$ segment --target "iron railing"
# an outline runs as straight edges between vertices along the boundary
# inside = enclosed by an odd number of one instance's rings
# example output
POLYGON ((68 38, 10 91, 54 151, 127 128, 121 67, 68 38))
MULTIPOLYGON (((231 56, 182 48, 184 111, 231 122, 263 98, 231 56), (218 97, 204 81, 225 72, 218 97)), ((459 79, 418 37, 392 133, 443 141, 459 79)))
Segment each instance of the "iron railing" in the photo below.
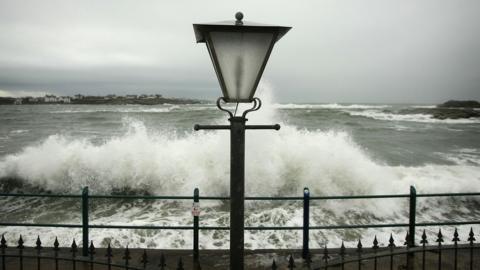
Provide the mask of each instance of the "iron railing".
MULTIPOLYGON (((316 249, 305 258, 301 259, 301 251, 295 250, 282 251, 272 252, 268 255, 260 254, 248 254, 252 257, 247 264, 248 269, 316 269, 320 270, 335 269, 341 270, 350 269, 367 270, 388 269, 392 270, 397 269, 419 270, 432 269, 466 269, 471 270, 480 268, 480 245, 473 243, 477 241, 472 228, 467 236, 460 237, 456 228, 452 240, 445 239, 440 229, 433 241, 436 245, 427 246, 428 240, 424 229, 420 246, 409 247, 407 233, 406 242, 398 245, 391 234, 387 245, 380 245, 375 235, 371 246, 366 248, 360 239, 355 248, 346 248, 342 241, 341 247, 333 249, 326 246, 322 249, 316 249), (271 265, 267 263, 270 256, 271 265)), ((182 270, 187 269, 197 270, 202 269, 224 269, 228 262, 223 253, 205 255, 201 259, 193 253, 192 260, 184 260, 189 254, 175 254, 170 251, 165 251, 140 249, 132 250, 127 247, 122 249, 112 249, 109 242, 107 248, 101 249, 96 248, 91 240, 86 257, 79 254, 77 245, 74 239, 70 247, 60 247, 56 237, 53 246, 43 246, 39 236, 33 246, 29 249, 20 235, 16 246, 8 247, 6 238, 2 235, 0 243, 0 270, 13 269, 74 269, 99 269, 124 269, 128 270, 155 269, 159 270, 172 269, 182 270)))
MULTIPOLYGON (((303 215, 304 217, 302 226, 247 226, 244 230, 303 230, 303 236, 302 257, 305 258, 309 255, 309 238, 310 230, 348 229, 371 228, 386 228, 403 227, 408 228, 409 235, 407 242, 411 248, 415 243, 415 227, 438 226, 452 226, 480 224, 480 220, 429 222, 416 222, 416 204, 417 198, 448 197, 480 196, 480 192, 458 193, 439 193, 417 194, 415 188, 411 185, 409 194, 365 195, 343 196, 311 196, 308 188, 304 189, 303 196, 293 197, 245 197, 245 200, 256 201, 303 201, 303 215), (348 200, 371 199, 387 199, 390 198, 409 198, 409 218, 408 223, 355 224, 327 225, 320 225, 310 226, 310 202, 322 200, 348 200)), ((154 196, 132 195, 89 195, 88 187, 84 187, 81 195, 69 194, 64 195, 58 194, 38 194, 16 193, 0 193, 0 197, 32 197, 55 198, 72 198, 81 199, 82 203, 82 224, 23 223, 5 222, 0 222, 0 226, 48 227, 71 228, 82 228, 82 241, 88 245, 82 245, 82 255, 86 257, 88 253, 89 233, 89 229, 141 229, 156 230, 160 229, 183 230, 193 230, 194 235, 193 244, 194 254, 198 254, 198 234, 199 230, 229 230, 229 226, 200 226, 198 217, 193 216, 193 225, 189 226, 127 225, 115 225, 93 224, 89 224, 89 211, 90 199, 128 199, 135 200, 139 199, 146 200, 190 200, 197 203, 203 200, 229 200, 229 197, 219 196, 200 196, 198 188, 195 188, 193 196, 154 196)))

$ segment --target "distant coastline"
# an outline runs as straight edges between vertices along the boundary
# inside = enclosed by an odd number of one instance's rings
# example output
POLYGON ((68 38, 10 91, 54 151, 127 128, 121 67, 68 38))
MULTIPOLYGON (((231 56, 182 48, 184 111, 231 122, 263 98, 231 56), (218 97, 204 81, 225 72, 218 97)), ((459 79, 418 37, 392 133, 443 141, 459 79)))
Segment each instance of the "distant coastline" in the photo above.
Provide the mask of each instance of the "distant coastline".
POLYGON ((206 102, 200 100, 180 98, 166 98, 159 94, 151 95, 141 94, 143 95, 127 95, 123 96, 119 95, 93 96, 77 94, 73 96, 66 96, 46 95, 43 97, 0 97, 0 105, 25 105, 48 104, 76 104, 99 105, 131 105, 129 104, 146 105, 171 104, 197 104, 206 102))

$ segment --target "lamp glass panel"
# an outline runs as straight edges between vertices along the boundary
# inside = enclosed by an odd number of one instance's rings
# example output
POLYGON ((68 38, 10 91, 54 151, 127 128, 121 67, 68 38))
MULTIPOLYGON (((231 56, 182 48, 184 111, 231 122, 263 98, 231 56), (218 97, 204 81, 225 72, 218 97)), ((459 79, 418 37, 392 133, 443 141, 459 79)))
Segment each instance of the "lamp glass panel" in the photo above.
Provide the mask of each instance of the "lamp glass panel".
POLYGON ((211 32, 210 35, 213 47, 215 51, 218 63, 217 72, 220 71, 223 77, 229 101, 248 101, 255 91, 254 87, 257 77, 261 75, 260 71, 267 54, 272 43, 273 33, 227 32, 211 32))

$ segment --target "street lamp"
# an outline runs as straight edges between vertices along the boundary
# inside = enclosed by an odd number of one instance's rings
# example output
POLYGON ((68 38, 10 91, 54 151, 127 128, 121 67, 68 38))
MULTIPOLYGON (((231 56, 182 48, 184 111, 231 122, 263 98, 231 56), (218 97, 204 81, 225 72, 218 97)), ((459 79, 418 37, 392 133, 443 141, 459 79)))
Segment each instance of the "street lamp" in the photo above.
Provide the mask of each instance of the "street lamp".
POLYGON ((292 27, 275 26, 242 21, 244 15, 239 11, 235 16, 236 20, 205 24, 194 24, 193 26, 197 43, 206 43, 223 95, 217 101, 217 107, 229 114, 230 125, 195 125, 194 130, 209 129, 221 129, 230 130, 231 142, 230 202, 230 269, 244 269, 244 189, 245 129, 280 129, 280 125, 245 125, 247 113, 258 110, 261 106, 261 101, 254 96, 257 87, 274 45, 279 39, 289 31, 292 27), (253 103, 253 107, 245 111, 239 116, 221 106, 221 102, 230 103, 253 103))

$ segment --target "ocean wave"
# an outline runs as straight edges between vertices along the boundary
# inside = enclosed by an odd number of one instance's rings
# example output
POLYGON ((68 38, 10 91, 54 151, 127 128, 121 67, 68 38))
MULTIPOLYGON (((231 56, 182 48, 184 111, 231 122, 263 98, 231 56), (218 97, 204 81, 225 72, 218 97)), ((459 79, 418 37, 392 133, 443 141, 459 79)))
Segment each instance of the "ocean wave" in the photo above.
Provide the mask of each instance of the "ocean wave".
POLYGON ((19 129, 17 130, 13 130, 9 132, 11 135, 14 134, 22 134, 30 132, 28 131, 30 130, 23 129, 19 129))
POLYGON ((109 108, 87 109, 68 109, 62 110, 52 111, 49 113, 58 114, 66 114, 73 113, 71 114, 84 113, 164 113, 179 109, 179 106, 172 106, 168 107, 157 108, 135 107, 115 107, 109 108))
MULTIPOLYGON (((130 130, 119 137, 112 137, 101 144, 94 144, 87 139, 71 138, 57 134, 25 148, 18 153, 5 156, 0 159, 0 183, 5 186, 9 178, 16 185, 24 185, 50 192, 80 194, 82 187, 89 186, 92 194, 105 194, 125 191, 158 195, 191 195, 196 186, 202 195, 229 196, 229 136, 222 132, 200 132, 178 137, 173 134, 152 132, 140 121, 124 118, 130 130)), ((301 130, 284 124, 278 133, 248 133, 246 143, 246 195, 251 196, 299 196, 305 187, 309 187, 312 195, 406 194, 410 185, 415 185, 419 193, 464 192, 480 189, 480 167, 465 163, 457 165, 390 166, 375 160, 345 132, 301 130)), ((120 201, 97 201, 89 214, 96 224, 161 225, 184 225, 191 223, 190 202, 140 201, 131 204, 120 201)), ((311 204, 311 225, 325 225, 344 224, 346 217, 351 224, 386 223, 402 223, 407 217, 408 201, 401 199, 326 201, 319 205, 311 204)), ((185 239, 191 239, 191 231, 176 231, 120 230, 92 230, 90 236, 101 248, 111 241, 114 247, 128 246, 142 248, 185 248, 185 239)), ((53 212, 57 223, 78 224, 78 204, 61 200, 45 202, 40 199, 21 201, 17 199, 3 203, 3 209, 15 219, 21 217, 38 222, 51 222, 53 212)), ((278 202, 246 202, 246 221, 247 226, 301 226, 302 212, 301 204, 278 202)), ((393 232, 396 239, 404 239, 403 229, 370 229, 366 230, 350 230, 348 235, 338 231, 331 231, 327 233, 311 232, 312 247, 339 245, 343 239, 350 245, 361 235, 363 239, 369 239, 376 235, 385 239, 393 232)), ((298 248, 301 244, 300 232, 280 231, 250 232, 246 231, 246 248, 298 248)), ((41 241, 52 242, 57 235, 63 245, 69 245, 72 238, 81 239, 80 230, 57 228, 24 229, 16 227, 2 227, 0 233, 6 233, 12 243, 21 233, 26 241, 33 241, 38 234, 44 235, 41 241)), ((418 217, 424 222, 438 221, 454 212, 458 218, 471 218, 473 213, 461 214, 461 209, 475 207, 468 204, 462 207, 454 203, 431 199, 418 201, 418 217)), ((229 212, 221 202, 202 202, 201 223, 210 226, 229 226, 229 212)), ((202 232, 200 236, 200 248, 229 248, 228 231, 220 232, 202 232)), ((467 154, 474 150, 464 149, 462 153, 467 154)), ((447 227, 443 233, 454 233, 447 227)))
MULTIPOLYGON (((86 139, 75 139, 60 135, 52 135, 36 144, 24 148, 21 152, 4 156, 0 160, 0 178, 17 178, 33 186, 38 186, 45 190, 76 193, 83 186, 90 186, 94 192, 105 193, 125 189, 149 191, 155 194, 190 194, 193 187, 197 186, 213 195, 228 195, 229 163, 229 137, 222 132, 199 132, 180 137, 167 133, 151 133, 141 121, 125 118, 130 130, 122 136, 112 137, 101 144, 95 144, 86 139)), ((285 125, 279 133, 247 133, 246 167, 247 193, 254 195, 292 195, 301 193, 303 186, 309 186, 316 194, 390 193, 406 189, 411 182, 398 175, 396 170, 376 161, 361 147, 354 142, 348 133, 335 131, 308 131, 285 125), (391 185, 381 185, 388 178, 391 185)))
POLYGON ((457 149, 457 150, 450 153, 436 153, 437 155, 442 157, 458 165, 480 166, 480 150, 471 148, 460 148, 462 149, 457 149))
POLYGON ((92 108, 84 109, 78 109, 80 108, 51 111, 48 113, 57 114, 63 114, 100 113, 166 113, 174 111, 194 111, 213 110, 217 110, 216 106, 182 106, 174 105, 166 107, 152 107, 148 105, 143 106, 125 107, 100 108, 90 109, 92 108))
MULTIPOLYGON (((273 195, 300 195, 304 186, 309 186, 312 195, 407 194, 410 185, 415 185, 419 193, 465 192, 480 189, 480 170, 478 166, 461 165, 389 166, 376 163, 358 148, 342 133, 315 134, 312 139, 323 138, 333 150, 315 153, 320 145, 315 145, 312 151, 300 146, 301 153, 292 152, 279 154, 276 161, 269 153, 251 153, 262 158, 247 157, 246 187, 248 196, 273 195), (269 175, 283 169, 289 171, 286 176, 274 178, 269 175)), ((28 182, 50 191, 61 192, 58 186, 63 184, 66 176, 70 178, 68 190, 72 193, 79 194, 82 186, 88 185, 93 193, 107 193, 112 189, 93 182, 105 182, 109 185, 118 181, 116 185, 150 192, 154 194, 191 195, 194 187, 199 187, 202 195, 228 195, 228 172, 216 166, 219 161, 222 167, 228 166, 228 155, 222 155, 225 149, 214 149, 207 139, 205 148, 219 155, 218 159, 214 158, 207 152, 202 152, 206 156, 202 166, 183 163, 192 161, 192 157, 182 160, 189 154, 181 153, 175 157, 177 164, 170 164, 168 157, 161 161, 154 155, 149 157, 155 161, 150 163, 146 157, 136 161, 138 152, 146 152, 145 148, 113 152, 119 156, 116 161, 124 159, 127 154, 133 155, 130 160, 117 163, 115 168, 110 168, 111 159, 101 154, 102 150, 89 148, 88 154, 93 155, 91 165, 80 171, 84 177, 89 177, 97 171, 106 170, 114 176, 108 178, 107 172, 101 177, 97 175, 92 182, 84 182, 74 176, 79 171, 75 169, 68 172, 68 166, 50 163, 53 170, 43 175, 35 175, 28 182), (118 177, 118 170, 122 171, 124 167, 140 167, 127 176, 118 177), (147 181, 149 170, 155 170, 154 179, 147 181), (167 178, 161 173, 167 169, 174 178, 167 178), (45 181, 49 177, 56 177, 51 182, 45 181), (206 173, 209 180, 202 180, 206 173), (100 163, 93 167, 94 162, 100 163)), ((189 225, 192 219, 190 211, 191 202, 138 201, 134 203, 118 201, 103 202, 96 200, 89 216, 97 224, 138 225, 189 225)), ((327 225, 344 224, 346 218, 350 224, 387 223, 400 223, 407 219, 408 200, 403 199, 378 199, 368 200, 323 201, 319 204, 311 203, 311 225, 327 225)), ((111 241, 114 247, 161 248, 185 248, 185 239, 191 239, 191 232, 167 230, 156 231, 140 230, 92 230, 90 236, 97 246, 104 247, 111 241)), ((301 226, 303 213, 300 202, 253 202, 247 201, 245 223, 249 226, 301 226)), ((22 215, 39 223, 50 217, 54 208, 56 217, 62 216, 59 223, 78 224, 78 205, 59 200, 51 201, 47 204, 42 199, 25 201, 22 206, 17 199, 3 203, 3 209, 15 217, 20 208, 35 208, 35 212, 22 215)), ((453 213, 459 218, 472 219, 471 207, 476 206, 460 197, 460 201, 429 199, 417 201, 419 222, 437 222, 453 213)), ((342 240, 351 245, 360 237, 371 240, 375 236, 386 240, 393 231, 395 239, 404 239, 404 229, 377 229, 351 230, 346 234, 340 231, 311 232, 312 247, 320 247, 326 244, 339 246, 342 240)), ((301 238, 296 231, 274 231, 256 232, 246 231, 247 248, 298 248, 301 244, 301 238)), ((62 245, 68 246, 72 238, 81 239, 80 230, 43 228, 26 230, 16 227, 3 227, 0 233, 6 233, 12 244, 21 233, 26 241, 33 241, 39 233, 44 236, 41 241, 52 242, 57 235, 62 245)), ((201 201, 201 223, 210 226, 229 226, 229 212, 221 202, 201 201)), ((201 232, 200 248, 229 248, 228 231, 219 233, 201 232)), ((86 152, 75 157, 62 157, 75 164, 87 162, 86 152)), ((192 145, 184 141, 177 144, 183 152, 192 145)), ((442 228, 443 233, 453 233, 453 228, 442 228)), ((54 148, 53 154, 64 154, 54 148)), ((211 139, 219 139, 219 136, 213 135, 211 139)), ((154 145, 155 152, 160 149, 154 145)), ((426 231, 431 233, 435 228, 426 231)))
POLYGON ((416 105, 414 106, 410 106, 413 108, 428 109, 432 109, 437 108, 437 105, 416 105))
POLYGON ((400 114, 388 112, 384 112, 376 110, 366 110, 364 111, 344 111, 352 116, 361 116, 370 118, 378 120, 391 121, 405 121, 410 122, 433 123, 461 124, 473 124, 480 123, 480 118, 452 119, 439 119, 433 118, 432 114, 400 114))
POLYGON ((368 105, 356 104, 344 105, 336 103, 331 103, 333 104, 274 104, 273 107, 277 109, 378 109, 387 108, 391 106, 389 105, 368 105))
MULTIPOLYGON (((48 190, 60 192, 76 192, 81 186, 90 185, 95 192, 110 192, 115 189, 127 188, 149 190, 157 194, 189 194, 193 186, 199 186, 213 194, 228 194, 227 182, 229 169, 229 137, 222 132, 205 132, 193 133, 180 139, 173 134, 150 134, 142 122, 131 120, 129 132, 119 137, 113 137, 98 146, 85 139, 74 139, 59 135, 52 135, 37 144, 26 147, 19 153, 3 157, 0 161, 0 177, 24 179, 26 183, 39 186, 48 190)), ((324 181, 333 183, 329 188, 331 192, 350 192, 359 191, 372 192, 368 188, 369 171, 381 170, 351 138, 347 133, 331 131, 325 132, 318 131, 312 132, 284 126, 281 133, 273 135, 269 133, 248 133, 247 138, 247 147, 246 160, 249 160, 246 172, 249 184, 247 191, 253 194, 286 194, 291 191, 291 185, 299 186, 294 190, 299 192, 304 185, 319 186, 317 175, 323 175, 324 181), (362 179, 366 182, 354 188, 344 182, 354 178, 362 179)), ((330 191, 323 187, 317 187, 319 192, 324 193, 330 191)))

